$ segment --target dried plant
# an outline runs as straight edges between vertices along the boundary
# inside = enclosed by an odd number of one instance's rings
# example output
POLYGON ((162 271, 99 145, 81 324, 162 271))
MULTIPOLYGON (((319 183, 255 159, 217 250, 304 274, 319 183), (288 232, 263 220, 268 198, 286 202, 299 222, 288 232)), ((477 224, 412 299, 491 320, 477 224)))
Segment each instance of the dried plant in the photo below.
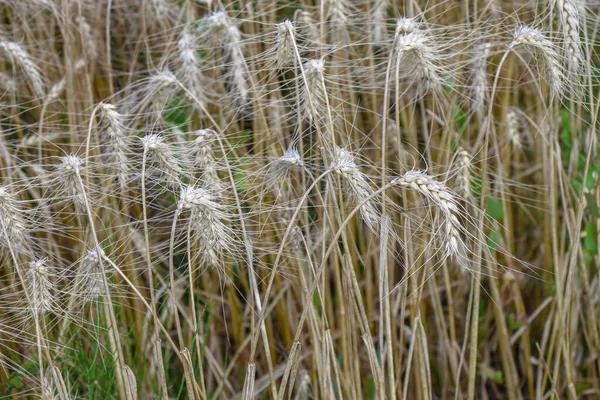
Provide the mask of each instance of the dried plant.
POLYGON ((0 373, 0 398, 213 399, 499 399, 594 398, 600 389, 596 354, 600 354, 598 261, 599 195, 598 100, 598 4, 576 0, 555 0, 540 5, 508 0, 452 3, 328 0, 312 2, 217 2, 208 0, 0 1, 3 25, 0 35, 0 373))

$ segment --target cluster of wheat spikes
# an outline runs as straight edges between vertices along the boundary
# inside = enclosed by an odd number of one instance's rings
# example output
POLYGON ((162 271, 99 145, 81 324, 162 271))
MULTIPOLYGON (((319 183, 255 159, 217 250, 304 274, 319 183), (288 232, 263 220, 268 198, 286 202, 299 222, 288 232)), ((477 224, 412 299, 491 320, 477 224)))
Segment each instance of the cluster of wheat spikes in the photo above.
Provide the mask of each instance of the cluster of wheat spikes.
POLYGON ((600 79, 600 3, 592 0, 414 1, 370 0, 270 1, 150 0, 0 0, 0 399, 16 399, 389 399, 600 399, 600 213, 598 124, 600 79))

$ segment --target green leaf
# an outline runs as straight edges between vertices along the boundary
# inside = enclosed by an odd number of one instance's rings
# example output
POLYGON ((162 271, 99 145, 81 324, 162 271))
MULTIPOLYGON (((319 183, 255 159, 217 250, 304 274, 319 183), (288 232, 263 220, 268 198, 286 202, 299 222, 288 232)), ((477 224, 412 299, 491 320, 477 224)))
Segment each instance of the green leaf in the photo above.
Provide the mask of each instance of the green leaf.
POLYGON ((458 143, 455 140, 451 139, 450 142, 450 147, 453 153, 457 151, 459 147, 458 143))
POLYGON ((315 291, 313 295, 313 304, 316 306, 320 306, 321 302, 317 291, 315 291))
POLYGON ((488 198, 486 201, 486 214, 491 218, 497 221, 502 221, 503 217, 503 212, 502 201, 497 198, 488 198))
POLYGON ((571 133, 571 116, 569 110, 561 109, 559 112, 561 123, 561 140, 566 148, 570 150, 572 146, 571 133))
POLYGON ((510 313, 507 317, 508 326, 511 331, 515 331, 519 329, 521 327, 525 325, 525 323, 518 321, 514 313, 510 313))
POLYGON ((367 376, 367 398, 370 399, 376 399, 376 390, 375 381, 372 375, 367 376))
POLYGON ((249 168, 250 160, 250 156, 245 156, 240 160, 240 164, 234 168, 234 172, 233 176, 236 188, 238 192, 244 192, 248 190, 249 185, 248 178, 248 174, 247 172, 249 168))
POLYGON ((595 189, 596 185, 596 181, 594 177, 595 170, 591 169, 588 172, 587 178, 586 181, 586 188, 591 191, 595 189))
POLYGON ((22 389, 24 387, 23 378, 22 376, 15 376, 9 380, 9 385, 12 388, 18 389, 22 389))
POLYGON ((594 219, 599 219, 600 217, 600 213, 596 199, 594 195, 590 193, 585 193, 585 197, 590 213, 594 219))
POLYGON ((480 364, 480 368, 485 374, 488 378, 499 384, 503 384, 504 382, 503 375, 502 371, 498 370, 496 370, 486 365, 480 364))
POLYGON ((453 78, 450 74, 446 74, 444 77, 444 82, 443 86, 446 92, 450 93, 452 90, 453 78))
POLYGON ((459 136, 459 137, 463 137, 466 130, 466 122, 467 120, 465 115, 463 111, 457 106, 455 110, 454 118, 454 122, 458 132, 459 136))
POLYGON ((474 197, 479 200, 481 197, 482 188, 481 183, 481 179, 476 176, 473 176, 471 182, 471 191, 474 197))
POLYGON ((576 382, 575 385, 575 390, 577 395, 579 395, 583 392, 592 388, 593 387, 592 384, 584 382, 576 382))
POLYGON ((586 235, 584 241, 584 247, 587 252, 594 255, 598 254, 598 250, 597 235, 594 223, 586 223, 586 235))
POLYGON ((170 123, 178 127, 185 132, 187 130, 186 123, 190 119, 190 114, 188 105, 181 99, 177 97, 175 97, 169 101, 165 108, 165 120, 170 123))
POLYGON ((493 230, 489 233, 488 238, 488 246, 491 250, 495 250, 500 242, 501 240, 501 234, 499 230, 493 230))

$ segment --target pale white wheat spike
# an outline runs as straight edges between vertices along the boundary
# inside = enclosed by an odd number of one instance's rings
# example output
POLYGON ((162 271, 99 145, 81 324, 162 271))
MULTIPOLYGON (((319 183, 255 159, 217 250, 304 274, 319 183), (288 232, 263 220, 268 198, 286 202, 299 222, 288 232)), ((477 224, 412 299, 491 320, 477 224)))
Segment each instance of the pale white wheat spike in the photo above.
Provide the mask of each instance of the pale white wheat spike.
POLYGON ((150 89, 149 92, 155 94, 161 91, 166 88, 171 87, 177 83, 177 79, 175 75, 167 69, 165 69, 150 77, 148 85, 150 89))
POLYGON ((296 381, 296 393, 293 400, 303 400, 313 398, 312 390, 312 386, 311 379, 309 374, 306 370, 302 369, 298 374, 296 381))
POLYGON ((78 212, 84 212, 86 209, 86 198, 80 185, 81 180, 80 173, 81 175, 82 159, 74 155, 68 155, 59 158, 61 162, 58 167, 58 176, 63 184, 68 197, 70 198, 78 212))
POLYGON ((303 162, 300 155, 295 147, 293 146, 285 151, 282 156, 275 161, 272 167, 272 174, 274 178, 274 185, 278 185, 280 195, 283 187, 289 180, 292 169, 303 166, 303 162))
POLYGON ((177 78, 170 70, 165 69, 149 78, 146 90, 146 101, 149 101, 154 115, 162 115, 163 110, 165 105, 173 94, 178 83, 177 78))
POLYGON ((299 226, 294 226, 290 232, 289 243, 291 247, 292 254, 299 258, 303 257, 305 255, 304 244, 304 236, 302 230, 299 226))
POLYGON ((181 188, 180 199, 178 203, 178 212, 189 210, 191 214, 189 224, 194 236, 198 243, 200 260, 202 265, 213 267, 219 267, 225 251, 231 249, 232 239, 231 231, 226 224, 228 218, 224 210, 224 206, 217 202, 217 198, 208 191, 204 189, 191 186, 185 186, 181 188))
POLYGON ((443 219, 442 234, 445 245, 445 256, 455 258, 464 272, 469 271, 467 253, 467 248, 461 236, 461 232, 466 232, 458 217, 460 211, 456 197, 452 191, 444 184, 436 180, 431 176, 421 171, 408 171, 402 176, 394 179, 392 183, 401 187, 413 190, 421 194, 429 201, 434 204, 441 213, 443 219))
POLYGON ((166 175, 167 183, 172 186, 177 186, 179 183, 179 179, 183 172, 179 160, 175 155, 169 143, 167 143, 163 137, 157 134, 148 134, 141 139, 144 151, 150 157, 148 157, 159 170, 166 175))
POLYGON ((437 89, 442 86, 443 80, 440 75, 441 71, 434 49, 434 44, 430 35, 424 30, 418 29, 409 33, 403 34, 398 38, 396 49, 396 61, 397 73, 409 79, 413 84, 417 84, 419 89, 427 91, 437 89))
POLYGON ((320 41, 320 35, 318 30, 317 25, 310 12, 303 10, 298 10, 294 16, 295 20, 299 25, 299 30, 303 37, 313 45, 317 45, 320 41))
POLYGON ((375 200, 372 199, 365 202, 374 192, 363 175, 358 168, 351 153, 344 149, 337 147, 335 153, 334 158, 330 168, 341 176, 350 189, 351 194, 355 197, 357 204, 362 204, 360 207, 360 213, 362 218, 370 229, 377 234, 381 218, 380 212, 376 208, 374 204, 375 200))
POLYGON ((167 0, 151 0, 145 2, 146 6, 150 8, 152 13, 156 16, 157 20, 161 21, 162 20, 168 20, 173 18, 174 11, 172 7, 167 0))
MULTIPOLYGON (((45 133, 44 136, 34 133, 23 137, 20 142, 20 146, 24 147, 24 148, 37 146, 46 143, 50 140, 50 141, 58 139, 62 136, 62 132, 55 132, 51 133, 45 133)), ((40 167, 31 166, 30 168, 35 169, 40 167)))
POLYGON ((553 0, 557 10, 565 36, 565 49, 568 56, 569 68, 571 72, 576 72, 578 69, 580 64, 583 60, 582 53, 582 49, 580 37, 580 20, 583 8, 578 0, 553 0))
POLYGON ((204 18, 204 20, 208 29, 207 41, 214 46, 222 46, 227 44, 230 40, 230 22, 228 16, 223 12, 216 12, 204 18))
POLYGON ((52 291, 53 285, 50 279, 47 263, 48 259, 46 258, 42 258, 29 263, 29 268, 27 272, 28 279, 27 281, 28 285, 27 289, 29 294, 28 298, 30 303, 29 306, 33 314, 37 315, 52 311, 53 309, 52 291))
POLYGON ((455 176, 456 192, 466 200, 471 200, 472 198, 471 184, 472 174, 472 157, 470 153, 464 149, 459 148, 456 154, 456 167, 455 176))
POLYGON ((325 115, 327 106, 327 97, 324 91, 324 60, 320 59, 321 60, 309 60, 304 65, 304 72, 306 83, 302 88, 302 105, 304 115, 311 121, 315 121, 321 119, 325 115))
POLYGON ((122 189, 126 186, 127 178, 129 174, 129 162, 127 154, 128 152, 127 138, 124 117, 118 111, 116 106, 106 103, 99 104, 100 128, 103 140, 104 152, 106 158, 117 174, 116 178, 122 189))
POLYGON ((64 91, 66 84, 66 79, 62 77, 57 83, 52 86, 46 98, 46 103, 51 103, 58 99, 63 91, 64 91))
POLYGON ((196 138, 193 143, 194 170, 200 170, 202 186, 205 187, 211 188, 212 193, 218 195, 221 191, 222 187, 222 183, 218 175, 217 167, 217 163, 214 156, 214 146, 217 134, 214 130, 208 129, 203 129, 195 132, 196 138))
POLYGON ((0 186, 0 247, 10 247, 16 253, 25 250, 30 240, 26 224, 26 220, 22 212, 18 207, 17 202, 14 196, 7 187, 0 186))
POLYGON ((85 56, 88 61, 93 62, 97 60, 99 55, 99 52, 94 32, 84 16, 76 17, 76 21, 79 26, 79 31, 81 35, 82 39, 82 43, 85 56))
POLYGON ((204 22, 208 25, 208 40, 217 46, 223 46, 226 58, 229 59, 229 63, 228 74, 232 83, 236 90, 238 97, 239 105, 246 105, 248 98, 248 87, 245 75, 245 63, 242 45, 242 35, 239 29, 224 12, 217 12, 205 18, 204 22))
POLYGON ((284 152, 284 154, 276 160, 274 168, 278 170, 286 170, 293 167, 298 166, 302 166, 303 164, 301 157, 296 148, 292 146, 284 152))
POLYGON ((553 44, 548 38, 544 36, 540 30, 529 26, 522 25, 516 28, 510 48, 515 48, 519 46, 524 46, 533 49, 535 53, 541 55, 547 69, 551 86, 555 93, 560 94, 562 87, 562 77, 561 68, 559 60, 559 56, 555 50, 553 44))
POLYGON ((246 105, 248 98, 248 89, 244 71, 245 69, 245 63, 241 45, 241 34, 239 30, 236 26, 231 26, 232 34, 232 39, 228 47, 232 64, 230 73, 235 87, 236 87, 239 97, 239 103, 242 105, 246 105))
POLYGON ((101 296, 105 295, 105 291, 103 271, 100 257, 105 257, 105 251, 101 250, 100 256, 95 248, 89 251, 83 259, 80 267, 81 281, 81 285, 78 289, 81 291, 80 295, 89 300, 93 300, 101 296))
POLYGON ((409 34, 419 29, 419 25, 417 21, 413 18, 402 17, 397 20, 396 29, 396 34, 397 36, 409 34))
POLYGON ((472 103, 472 107, 479 115, 483 115, 485 111, 486 102, 488 90, 488 75, 487 73, 488 59, 490 52, 490 43, 478 43, 474 49, 474 56, 471 73, 472 97, 473 95, 472 103))
POLYGON ((350 4, 345 0, 325 0, 327 4, 327 17, 336 24, 343 24, 348 23, 348 19, 350 4))
POLYGON ((507 112, 505 117, 505 121, 506 133, 509 140, 512 145, 517 149, 521 149, 523 145, 520 129, 519 117, 516 111, 511 107, 507 112))
POLYGON ((44 399, 53 399, 51 400, 57 399, 55 387, 54 379, 53 379, 47 375, 43 377, 43 380, 41 384, 41 393, 42 391, 41 398, 44 399))
POLYGON ((198 53, 197 37, 190 27, 185 27, 178 42, 179 60, 180 66, 177 72, 178 79, 195 97, 195 98, 203 103, 206 103, 206 79, 203 74, 201 68, 201 62, 198 53))
POLYGON ((12 92, 15 90, 16 86, 14 79, 7 74, 3 72, 0 72, 0 88, 4 91, 12 92))
POLYGON ((287 67, 294 64, 296 58, 294 49, 295 47, 294 39, 295 35, 295 29, 292 23, 288 20, 284 21, 284 22, 277 24, 276 53, 278 68, 287 67))
POLYGON ((23 71, 26 77, 29 81, 34 92, 38 98, 43 98, 45 95, 43 80, 39 68, 25 49, 17 43, 4 40, 0 41, 0 47, 11 60, 14 65, 18 65, 23 71))

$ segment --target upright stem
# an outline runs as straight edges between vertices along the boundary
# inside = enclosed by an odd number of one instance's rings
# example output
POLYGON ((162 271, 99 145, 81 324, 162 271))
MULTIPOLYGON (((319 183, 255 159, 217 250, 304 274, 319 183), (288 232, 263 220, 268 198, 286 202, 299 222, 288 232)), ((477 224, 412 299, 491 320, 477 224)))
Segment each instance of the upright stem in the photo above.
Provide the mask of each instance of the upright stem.
MULTIPOLYGON (((159 326, 155 294, 153 270, 150 251, 149 233, 147 217, 147 208, 145 184, 145 176, 147 156, 147 149, 144 149, 142 159, 141 187, 142 201, 142 215, 144 231, 145 251, 145 257, 148 275, 150 296, 154 329, 155 340, 159 340, 159 326)), ((168 400, 168 392, 165 379, 160 379, 161 391, 163 400, 168 400)), ((164 368, 162 360, 162 356, 160 359, 156 360, 160 369, 159 376, 164 373, 164 368)))
POLYGON ((106 299, 107 300, 103 302, 107 320, 109 332, 109 339, 113 360, 115 364, 115 370, 120 396, 122 400, 127 400, 122 371, 122 366, 125 365, 122 354, 120 341, 115 314, 114 314, 112 298, 102 255, 103 251, 100 245, 96 232, 92 214, 83 181, 81 177, 79 169, 75 169, 75 171, 83 198, 92 236, 98 257, 106 299))
POLYGON ((181 213, 181 208, 178 206, 173 219, 170 238, 169 255, 169 265, 170 283, 171 297, 176 326, 180 349, 183 350, 185 346, 181 324, 177 307, 177 303, 175 287, 174 260, 174 252, 175 230, 179 214, 181 213))

